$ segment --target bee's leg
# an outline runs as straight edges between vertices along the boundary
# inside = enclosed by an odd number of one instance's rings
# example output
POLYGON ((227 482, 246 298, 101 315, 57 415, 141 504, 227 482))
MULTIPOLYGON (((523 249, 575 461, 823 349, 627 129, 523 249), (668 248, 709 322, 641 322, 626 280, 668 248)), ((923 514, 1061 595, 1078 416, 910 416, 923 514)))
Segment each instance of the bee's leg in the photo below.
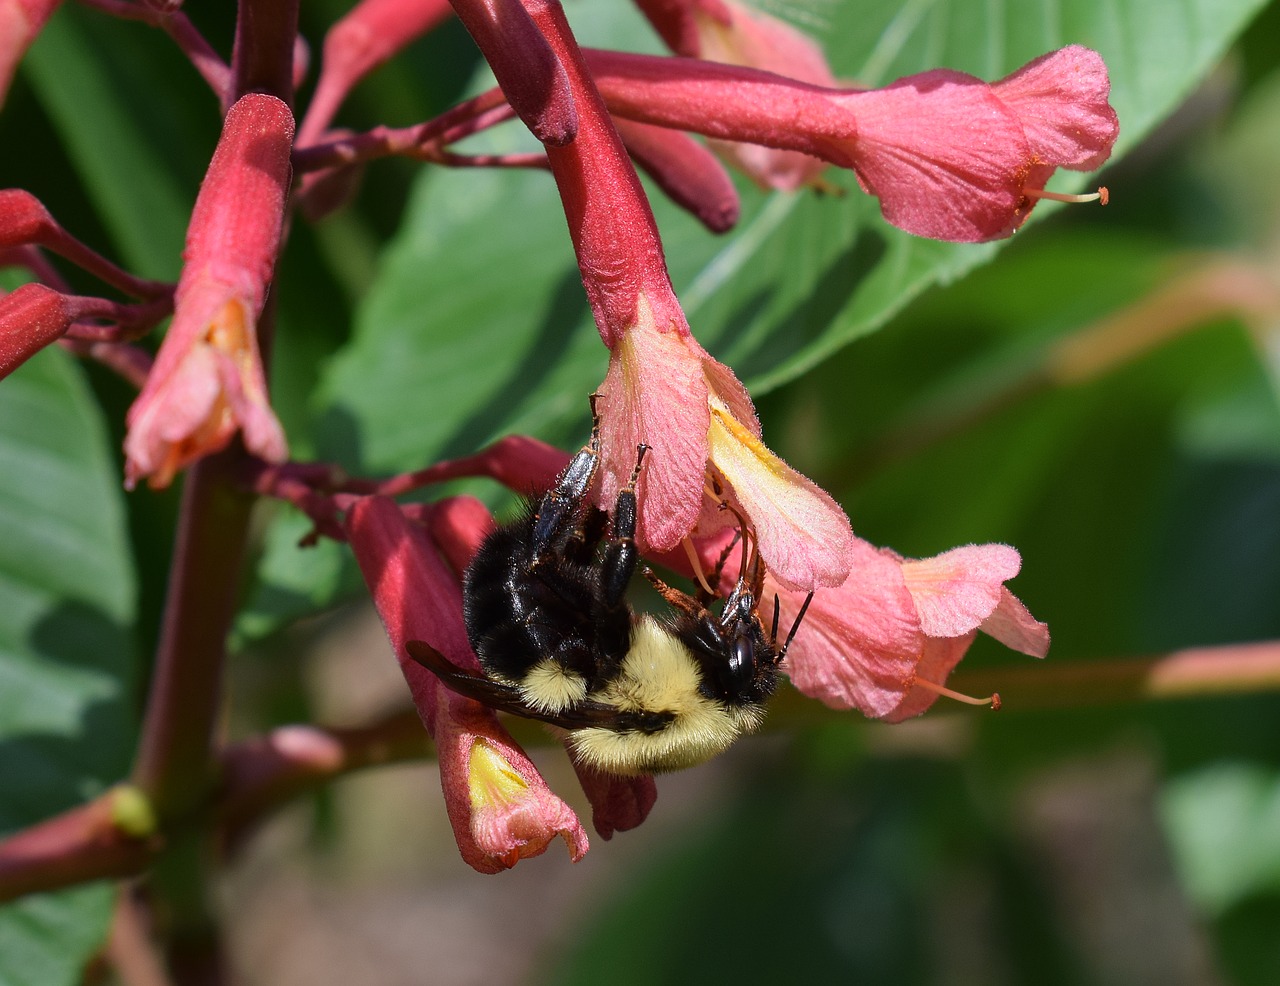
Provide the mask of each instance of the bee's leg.
POLYGON ((599 418, 595 411, 595 395, 592 395, 593 424, 589 442, 573 458, 559 475, 554 485, 540 500, 534 518, 531 548, 535 564, 541 561, 559 545, 572 538, 578 529, 584 502, 589 493, 599 465, 600 453, 599 418))
POLYGON ((642 571, 645 577, 668 604, 685 613, 695 616, 700 616, 707 611, 705 606, 696 598, 667 584, 657 576, 653 570, 647 567, 642 571))
POLYGON ((601 564, 600 599, 607 610, 617 610, 625 605, 625 594, 639 559, 635 538, 638 510, 637 506, 636 485, 648 446, 640 443, 637 447, 637 460, 628 484, 618 495, 612 521, 612 536, 604 552, 601 564))
POLYGON ((586 509, 577 526, 563 544, 563 553, 565 557, 581 564, 593 564, 598 549, 605 537, 609 526, 609 517, 606 512, 592 506, 586 509))

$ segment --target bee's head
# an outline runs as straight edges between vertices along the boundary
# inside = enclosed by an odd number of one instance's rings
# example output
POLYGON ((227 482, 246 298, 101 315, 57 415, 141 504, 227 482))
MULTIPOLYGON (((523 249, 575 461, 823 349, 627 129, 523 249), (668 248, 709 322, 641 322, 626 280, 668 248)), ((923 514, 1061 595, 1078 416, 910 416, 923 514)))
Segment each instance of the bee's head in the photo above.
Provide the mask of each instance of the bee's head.
POLYGON ((758 613, 755 593, 745 581, 740 580, 733 592, 727 597, 719 614, 703 606, 697 614, 685 614, 672 629, 696 657, 702 672, 704 694, 732 705, 761 703, 776 689, 779 655, 766 632, 758 613))

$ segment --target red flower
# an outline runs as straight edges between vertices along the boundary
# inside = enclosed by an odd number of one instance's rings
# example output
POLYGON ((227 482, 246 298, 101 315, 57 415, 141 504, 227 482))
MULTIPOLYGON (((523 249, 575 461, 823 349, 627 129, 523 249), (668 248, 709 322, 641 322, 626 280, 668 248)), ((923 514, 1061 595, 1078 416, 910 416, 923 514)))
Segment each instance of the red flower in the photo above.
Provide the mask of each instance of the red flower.
POLYGON ((257 322, 264 305, 280 241, 291 170, 289 161, 294 121, 287 105, 270 95, 247 94, 228 110, 222 135, 194 207, 185 252, 186 263, 175 294, 175 314, 146 385, 128 413, 125 444, 127 485, 145 476, 153 487, 166 487, 177 471, 191 462, 226 446, 239 430, 248 449, 269 462, 287 458, 286 438, 271 408, 257 336, 257 322))
POLYGON ((673 290, 653 216, 630 161, 594 86, 558 4, 535 4, 533 15, 565 69, 580 122, 575 140, 563 146, 547 145, 547 155, 561 194, 584 285, 600 334, 612 353, 598 403, 602 442, 602 502, 610 505, 633 471, 638 444, 651 446, 638 487, 640 516, 637 537, 644 550, 660 552, 674 547, 691 534, 710 532, 734 520, 705 495, 709 481, 720 484, 723 498, 736 506, 756 530, 763 560, 783 583, 801 588, 838 585, 846 576, 852 534, 845 514, 825 492, 785 464, 765 446, 749 395, 730 369, 709 356, 693 337, 673 290))
POLYGON ((1116 115, 1108 103, 1109 83, 1100 55, 1086 48, 1071 46, 1039 58, 994 85, 963 73, 938 69, 903 78, 883 88, 866 90, 823 88, 763 72, 689 59, 665 59, 608 52, 590 52, 591 71, 612 113, 645 122, 810 154, 854 171, 863 188, 878 197, 887 221, 917 235, 965 243, 1006 237, 1026 219, 1056 167, 1092 171, 1107 160, 1119 130, 1116 115))
POLYGON ((410 640, 424 641, 458 666, 479 668, 463 625, 460 583, 423 529, 408 520, 396 502, 382 496, 357 499, 348 512, 345 530, 422 720, 436 743, 446 807, 463 860, 480 872, 495 873, 512 866, 521 859, 542 854, 557 835, 563 838, 575 862, 587 852, 589 840, 572 810, 551 792, 534 765, 501 725, 491 709, 449 690, 430 672, 409 658, 404 644, 410 640))

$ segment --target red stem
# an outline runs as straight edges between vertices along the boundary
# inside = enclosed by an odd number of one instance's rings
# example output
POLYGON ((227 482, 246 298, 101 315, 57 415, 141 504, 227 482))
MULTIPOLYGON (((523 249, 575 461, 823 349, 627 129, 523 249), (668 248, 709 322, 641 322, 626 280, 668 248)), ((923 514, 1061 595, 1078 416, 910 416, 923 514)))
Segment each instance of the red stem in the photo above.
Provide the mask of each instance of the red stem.
POLYGON ((395 128, 380 126, 365 132, 296 148, 293 157, 295 171, 302 173, 394 155, 420 156, 432 148, 441 148, 487 128, 512 118, 514 114, 500 90, 494 88, 456 106, 437 117, 411 127, 395 128))
POLYGON ((212 783, 211 739, 218 706, 226 638, 235 607, 239 577, 252 499, 232 488, 231 474, 242 453, 238 446, 200 461, 187 473, 163 626, 133 780, 148 795, 161 819, 181 818, 195 809, 208 794, 212 783))
MULTIPOLYGON (((263 816, 297 795, 357 769, 423 757, 432 749, 416 710, 410 708, 390 714, 366 727, 328 729, 316 726, 288 726, 226 748, 219 757, 217 775, 221 779, 216 812, 226 844, 233 845, 263 816)), ((92 801, 24 830, 0 842, 0 903, 33 892, 52 890, 100 878, 133 876, 144 871, 161 847, 161 839, 134 839, 116 827, 112 806, 117 792, 113 790, 92 801)), ((169 828, 168 834, 183 839, 180 829, 169 828)))
POLYGON ((231 101, 248 92, 255 91, 273 95, 293 107, 293 60, 297 38, 298 0, 240 0, 232 62, 233 90, 231 101))
POLYGON ((48 890, 97 879, 128 876, 140 872, 152 858, 157 847, 153 842, 129 837, 116 827, 112 814, 113 792, 109 791, 98 798, 17 833, 0 844, 0 903, 29 893, 48 890))

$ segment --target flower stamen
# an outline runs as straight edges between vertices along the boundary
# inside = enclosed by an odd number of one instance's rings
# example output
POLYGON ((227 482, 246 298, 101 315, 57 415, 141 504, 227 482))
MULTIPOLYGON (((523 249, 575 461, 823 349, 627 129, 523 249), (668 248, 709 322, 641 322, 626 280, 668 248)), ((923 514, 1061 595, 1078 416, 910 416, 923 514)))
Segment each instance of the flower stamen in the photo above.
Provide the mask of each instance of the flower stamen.
POLYGON ((1024 194, 1030 197, 1040 199, 1048 199, 1061 202, 1076 204, 1097 201, 1104 206, 1109 203, 1109 189, 1105 186, 1100 186, 1094 193, 1070 194, 1053 192, 1043 189, 1034 189, 1030 188, 1024 189, 1024 194))
POLYGON ((923 678, 916 677, 913 683, 937 694, 966 704, 978 706, 990 705, 993 711, 998 711, 1001 707, 1001 700, 999 694, 995 693, 987 697, 975 697, 964 694, 923 678))
POLYGON ((705 591, 713 596, 716 594, 714 589, 710 586, 690 538, 686 537, 682 539, 681 544, 692 567, 696 580, 705 591))

